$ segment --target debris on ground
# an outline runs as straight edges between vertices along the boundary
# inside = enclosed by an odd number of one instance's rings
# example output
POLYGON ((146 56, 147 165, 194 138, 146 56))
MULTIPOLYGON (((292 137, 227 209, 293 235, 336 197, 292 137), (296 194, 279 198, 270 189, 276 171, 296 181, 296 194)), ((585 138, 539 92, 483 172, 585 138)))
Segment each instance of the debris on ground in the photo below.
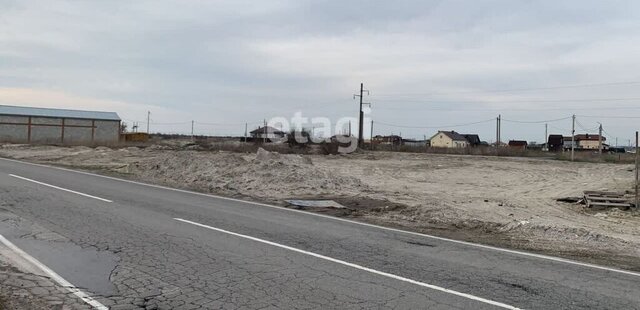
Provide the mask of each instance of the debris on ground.
POLYGON ((319 208, 336 208, 341 209, 346 207, 332 200, 284 200, 288 203, 294 206, 302 208, 308 207, 319 208))
POLYGON ((628 210, 632 205, 629 197, 625 197, 624 193, 615 192, 599 191, 584 191, 584 201, 587 208, 603 208, 616 207, 623 210, 628 210))
POLYGON ((574 203, 583 204, 584 202, 584 201, 583 197, 564 197, 556 199, 556 201, 561 202, 570 203, 574 203))

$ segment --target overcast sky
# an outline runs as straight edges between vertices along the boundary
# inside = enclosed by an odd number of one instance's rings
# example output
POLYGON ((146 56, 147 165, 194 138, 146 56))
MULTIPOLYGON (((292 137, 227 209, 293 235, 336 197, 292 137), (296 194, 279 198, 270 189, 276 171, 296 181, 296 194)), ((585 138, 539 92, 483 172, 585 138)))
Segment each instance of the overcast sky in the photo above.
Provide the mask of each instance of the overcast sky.
MULTIPOLYGON (((254 129, 261 120, 277 116, 289 118, 298 110, 308 117, 357 117, 358 106, 353 97, 362 81, 371 93, 364 101, 371 102, 375 134, 401 133, 414 138, 433 135, 438 129, 480 134, 483 140, 495 141, 495 121, 460 127, 454 125, 486 121, 503 114, 503 139, 544 140, 544 123, 515 123, 507 120, 542 121, 578 115, 577 133, 596 127, 599 120, 609 137, 624 145, 637 129, 640 118, 610 118, 640 116, 640 1, 320 1, 287 0, 271 1, 22 1, 0 0, 0 104, 116 111, 128 123, 138 120, 143 127, 147 110, 151 110, 151 131, 190 132, 191 120, 195 120, 197 134, 243 134, 245 121, 254 129)), ((570 133, 571 119, 550 122, 549 133, 570 133)))

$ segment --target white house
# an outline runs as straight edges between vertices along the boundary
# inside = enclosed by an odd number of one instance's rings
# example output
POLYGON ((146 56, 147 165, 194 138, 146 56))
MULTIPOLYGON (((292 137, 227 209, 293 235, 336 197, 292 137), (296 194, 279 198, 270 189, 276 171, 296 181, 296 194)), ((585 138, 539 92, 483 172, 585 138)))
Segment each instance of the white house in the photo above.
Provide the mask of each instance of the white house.
POLYGON ((431 147, 452 148, 465 148, 469 146, 469 141, 465 137, 458 133, 454 131, 440 131, 430 138, 430 143, 431 147))

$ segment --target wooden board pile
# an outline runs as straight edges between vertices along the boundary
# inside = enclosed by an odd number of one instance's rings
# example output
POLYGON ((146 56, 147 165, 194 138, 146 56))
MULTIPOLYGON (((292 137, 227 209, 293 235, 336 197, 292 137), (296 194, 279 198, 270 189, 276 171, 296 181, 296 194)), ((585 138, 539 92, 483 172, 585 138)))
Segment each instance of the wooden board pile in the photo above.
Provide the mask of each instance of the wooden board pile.
POLYGON ((584 191, 584 202, 587 208, 603 208, 616 207, 620 209, 625 210, 629 209, 633 205, 631 201, 633 199, 626 197, 624 193, 613 192, 597 191, 584 191))

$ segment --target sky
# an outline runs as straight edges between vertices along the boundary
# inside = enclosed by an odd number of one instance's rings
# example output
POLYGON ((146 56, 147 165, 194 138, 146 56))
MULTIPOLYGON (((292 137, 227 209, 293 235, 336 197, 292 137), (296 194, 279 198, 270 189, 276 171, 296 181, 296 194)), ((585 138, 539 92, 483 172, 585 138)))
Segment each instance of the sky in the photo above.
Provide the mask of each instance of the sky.
MULTIPOLYGON (((502 140, 517 139, 542 142, 548 122, 548 132, 570 135, 572 114, 577 114, 576 133, 596 133, 601 122, 609 144, 627 144, 640 125, 640 1, 470 1, 357 1, 302 0, 228 1, 27 1, 0 0, 0 104, 110 111, 116 111, 130 127, 135 121, 144 129, 149 110, 151 132, 190 133, 192 120, 196 134, 243 136, 246 122, 250 131, 273 117, 291 119, 297 111, 307 118, 326 117, 335 122, 344 117, 358 117, 358 98, 353 99, 362 82, 369 92, 363 99, 372 105, 367 117, 374 121, 374 134, 401 134, 408 138, 428 138, 440 129, 479 134, 483 141, 495 141, 496 116, 502 115, 502 140)), ((370 133, 368 120, 365 133, 370 133)))

